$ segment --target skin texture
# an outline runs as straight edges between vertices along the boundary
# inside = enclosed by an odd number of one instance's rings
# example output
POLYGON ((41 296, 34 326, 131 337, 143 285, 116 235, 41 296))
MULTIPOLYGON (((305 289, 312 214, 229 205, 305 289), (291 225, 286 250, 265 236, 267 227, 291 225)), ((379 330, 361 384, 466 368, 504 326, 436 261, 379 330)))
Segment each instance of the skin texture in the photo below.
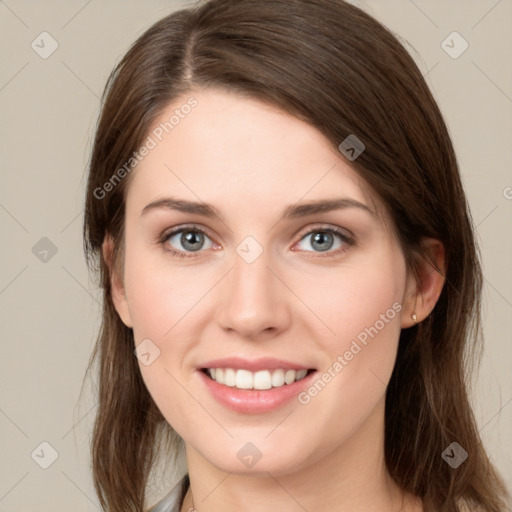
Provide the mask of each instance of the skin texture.
MULTIPOLYGON (((114 304, 125 325, 133 328, 135 346, 149 338, 161 352, 150 366, 139 364, 146 386, 168 422, 184 439, 191 485, 182 510, 193 506, 201 512, 240 510, 281 510, 422 511, 421 503, 403 495, 387 474, 383 454, 385 390, 395 362, 400 330, 411 326, 413 311, 421 322, 433 309, 443 286, 443 277, 426 264, 420 271, 421 285, 407 272, 404 257, 383 208, 341 154, 315 128, 274 107, 221 90, 193 91, 198 104, 136 167, 126 198, 125 246, 123 275, 112 274, 114 304), (366 327, 373 326, 396 303, 402 307, 318 394, 304 405, 294 399, 272 413, 242 414, 227 409, 210 395, 197 370, 205 361, 234 355, 254 359, 266 356, 284 359, 326 372, 366 327), (375 215, 354 207, 280 221, 284 208, 295 203, 346 196, 367 205, 375 215), (168 196, 213 204, 223 220, 161 208, 140 215, 145 205, 168 196), (167 230, 192 223, 207 232, 203 247, 183 259, 172 255, 165 248, 186 252, 178 234, 161 241, 167 230), (351 246, 335 235, 328 251, 317 250, 312 242, 316 231, 336 226, 351 234, 357 243, 351 246), (255 239, 264 252, 250 265, 235 250, 248 235, 255 239), (249 441, 263 454, 251 469, 240 462, 236 453, 249 441)), ((438 265, 444 267, 443 245, 434 240, 424 240, 436 252, 438 265)), ((173 102, 155 124, 163 121, 191 95, 173 102)), ((108 237, 104 244, 104 257, 110 258, 113 244, 108 237)))

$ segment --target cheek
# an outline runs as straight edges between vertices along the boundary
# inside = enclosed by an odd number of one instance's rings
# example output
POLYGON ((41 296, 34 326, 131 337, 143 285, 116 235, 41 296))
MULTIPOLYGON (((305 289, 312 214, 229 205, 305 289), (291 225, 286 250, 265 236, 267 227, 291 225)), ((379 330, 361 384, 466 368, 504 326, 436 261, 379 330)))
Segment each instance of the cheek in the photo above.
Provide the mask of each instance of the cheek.
MULTIPOLYGON (((401 254, 390 250, 359 261, 351 268, 332 275, 330 280, 326 281, 323 294, 317 293, 315 306, 330 329, 321 338, 322 348, 329 356, 318 377, 299 399, 300 403, 313 408, 326 424, 342 426, 344 436, 350 436, 364 421, 383 398, 394 366, 400 333, 403 288, 405 284, 405 264, 401 254)), ((339 429, 330 433, 335 437, 341 434, 339 429)))
POLYGON ((173 298, 175 294, 166 281, 159 278, 158 272, 150 269, 145 265, 126 265, 126 291, 132 319, 135 339, 137 342, 142 338, 160 339, 172 326, 173 298))
POLYGON ((150 251, 135 246, 128 254, 125 263, 125 274, 126 292, 130 309, 136 342, 144 338, 154 339, 157 343, 172 335, 176 325, 194 309, 194 305, 208 290, 207 283, 195 272, 190 268, 181 268, 166 261, 165 255, 160 253, 155 257, 156 250, 150 251))
POLYGON ((333 356, 349 348, 350 342, 358 337, 363 343, 369 328, 374 336, 378 335, 372 327, 376 327, 381 338, 395 339, 400 331, 400 312, 405 283, 405 263, 402 255, 393 245, 382 243, 379 250, 369 251, 328 270, 321 269, 312 273, 302 273, 293 284, 294 290, 314 315, 315 323, 320 329, 316 331, 316 337, 320 337, 328 348, 328 352, 333 356))
POLYGON ((182 365, 194 338, 193 325, 200 308, 194 306, 208 289, 205 283, 194 273, 180 270, 176 267, 170 268, 162 258, 157 262, 147 250, 134 248, 127 256, 125 263, 125 285, 132 319, 135 344, 148 347, 152 358, 150 364, 146 366, 140 358, 139 366, 146 388, 168 422, 179 432, 184 432, 189 428, 193 428, 196 418, 203 418, 202 412, 186 391, 187 387, 182 371, 182 365))

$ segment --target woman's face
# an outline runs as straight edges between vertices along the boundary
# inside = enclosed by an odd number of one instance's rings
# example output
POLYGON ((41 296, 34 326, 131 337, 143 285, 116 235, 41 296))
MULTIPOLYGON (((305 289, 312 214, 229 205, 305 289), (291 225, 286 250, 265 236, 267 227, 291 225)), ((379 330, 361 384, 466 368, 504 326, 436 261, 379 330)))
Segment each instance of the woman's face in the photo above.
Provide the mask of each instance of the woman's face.
POLYGON ((216 90, 207 90, 186 96, 167 107, 149 135, 154 143, 135 170, 127 193, 124 274, 124 288, 113 299, 124 322, 133 328, 141 373, 151 395, 168 422, 180 434, 191 451, 225 472, 287 474, 347 448, 362 432, 371 441, 382 439, 385 391, 394 365, 402 321, 402 306, 408 285, 404 257, 387 224, 347 160, 313 127, 265 103, 216 90), (205 369, 214 367, 219 382, 214 382, 205 369), (183 108, 191 95, 198 101, 193 108, 183 108), (321 207, 322 203, 338 201, 337 208, 321 207))

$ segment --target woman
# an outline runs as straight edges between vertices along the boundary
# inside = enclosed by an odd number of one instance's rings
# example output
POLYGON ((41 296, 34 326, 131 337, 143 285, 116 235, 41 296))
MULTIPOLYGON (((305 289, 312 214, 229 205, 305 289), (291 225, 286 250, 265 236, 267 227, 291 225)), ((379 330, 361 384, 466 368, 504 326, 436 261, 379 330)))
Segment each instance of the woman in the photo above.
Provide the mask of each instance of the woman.
POLYGON ((90 164, 84 232, 88 261, 97 263, 104 292, 103 322, 93 358, 99 362, 99 404, 92 444, 94 482, 104 511, 147 510, 146 487, 158 455, 169 460, 184 447, 188 473, 152 511, 373 510, 383 512, 504 511, 509 495, 482 447, 466 390, 467 374, 463 356, 477 347, 480 325, 481 272, 472 224, 453 149, 443 118, 417 66, 391 33, 363 11, 340 0, 211 0, 164 18, 142 35, 115 69, 108 82, 90 164))

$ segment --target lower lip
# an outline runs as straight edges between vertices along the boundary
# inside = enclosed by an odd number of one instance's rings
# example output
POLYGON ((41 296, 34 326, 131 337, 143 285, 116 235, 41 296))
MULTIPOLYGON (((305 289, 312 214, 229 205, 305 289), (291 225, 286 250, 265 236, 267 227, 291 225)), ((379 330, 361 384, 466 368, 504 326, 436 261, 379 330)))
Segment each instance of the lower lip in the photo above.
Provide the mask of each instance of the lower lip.
POLYGON ((291 384, 265 390, 245 390, 227 386, 219 383, 209 377, 203 371, 197 370, 201 378, 215 399, 223 405, 237 412, 248 414, 253 414, 269 412, 278 409, 290 401, 300 393, 304 388, 308 386, 316 371, 313 371, 304 378, 291 384))

